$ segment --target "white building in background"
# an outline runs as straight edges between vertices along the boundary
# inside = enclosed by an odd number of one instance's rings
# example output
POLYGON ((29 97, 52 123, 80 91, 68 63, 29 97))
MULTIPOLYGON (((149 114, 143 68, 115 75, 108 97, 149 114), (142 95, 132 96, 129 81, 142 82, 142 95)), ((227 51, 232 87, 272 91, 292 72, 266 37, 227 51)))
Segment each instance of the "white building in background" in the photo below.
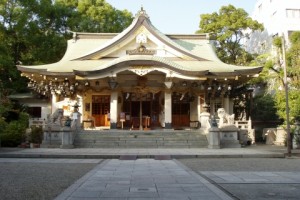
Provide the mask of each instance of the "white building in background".
POLYGON ((252 18, 263 24, 266 29, 262 32, 255 32, 250 35, 250 39, 245 42, 246 50, 252 53, 261 53, 272 52, 272 38, 277 35, 281 36, 283 33, 287 42, 289 41, 289 36, 292 32, 296 31, 300 31, 300 0, 257 0, 254 11, 252 15, 252 18))

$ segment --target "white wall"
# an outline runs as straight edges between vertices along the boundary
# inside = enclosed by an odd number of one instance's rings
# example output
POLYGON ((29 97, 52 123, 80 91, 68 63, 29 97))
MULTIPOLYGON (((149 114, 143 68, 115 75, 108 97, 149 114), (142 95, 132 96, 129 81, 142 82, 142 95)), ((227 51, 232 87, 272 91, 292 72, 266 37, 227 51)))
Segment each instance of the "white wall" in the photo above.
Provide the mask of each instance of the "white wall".
POLYGON ((254 12, 251 17, 264 25, 265 29, 262 33, 252 33, 250 40, 245 40, 245 45, 247 50, 253 53, 271 52, 272 38, 275 34, 281 36, 283 33, 288 43, 288 33, 291 31, 300 31, 300 0, 258 0, 255 6, 254 12), (291 10, 295 10, 287 14, 287 10, 291 10))

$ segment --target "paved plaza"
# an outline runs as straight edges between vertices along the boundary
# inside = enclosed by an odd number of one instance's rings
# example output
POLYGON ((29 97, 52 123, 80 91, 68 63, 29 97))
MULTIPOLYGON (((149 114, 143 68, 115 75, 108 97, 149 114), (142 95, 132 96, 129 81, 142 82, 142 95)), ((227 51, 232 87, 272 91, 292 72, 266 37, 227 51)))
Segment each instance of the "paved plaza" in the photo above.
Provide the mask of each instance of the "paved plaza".
POLYGON ((99 165, 93 170, 79 180, 68 189, 55 199, 57 200, 72 199, 118 199, 122 200, 137 199, 154 199, 161 200, 165 199, 186 200, 207 199, 205 200, 232 199, 227 194, 200 176, 173 160, 159 160, 149 159, 127 160, 108 160, 99 165))
POLYGON ((109 200, 115 199, 120 200, 160 200, 167 199, 194 200, 203 199, 208 200, 213 199, 299 199, 300 193, 300 174, 298 170, 300 165, 299 152, 295 149, 291 158, 285 158, 285 147, 260 146, 254 146, 249 148, 212 150, 208 149, 4 149, 0 149, 0 164, 1 170, 0 175, 1 181, 0 194, 3 198, 20 200, 27 199, 53 199, 60 200, 85 199, 94 200, 98 199, 109 200))

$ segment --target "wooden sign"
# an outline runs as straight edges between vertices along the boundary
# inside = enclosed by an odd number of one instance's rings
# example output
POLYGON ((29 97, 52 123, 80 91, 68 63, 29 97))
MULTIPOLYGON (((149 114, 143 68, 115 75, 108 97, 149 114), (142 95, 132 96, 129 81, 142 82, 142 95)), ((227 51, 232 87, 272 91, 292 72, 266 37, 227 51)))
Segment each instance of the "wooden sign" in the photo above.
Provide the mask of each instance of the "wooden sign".
POLYGON ((125 121, 125 114, 126 113, 122 112, 120 114, 120 121, 125 121))

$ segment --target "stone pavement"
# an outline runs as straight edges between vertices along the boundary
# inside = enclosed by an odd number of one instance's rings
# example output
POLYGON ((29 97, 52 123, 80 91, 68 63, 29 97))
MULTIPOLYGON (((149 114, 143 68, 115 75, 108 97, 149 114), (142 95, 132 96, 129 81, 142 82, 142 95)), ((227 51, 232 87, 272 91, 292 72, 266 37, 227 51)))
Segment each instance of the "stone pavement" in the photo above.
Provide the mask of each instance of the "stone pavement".
POLYGON ((225 171, 227 172, 221 171, 204 171, 206 172, 201 172, 202 175, 219 184, 257 184, 261 183, 274 184, 300 184, 300 173, 298 172, 243 172, 225 171))
POLYGON ((114 159, 110 160, 106 160, 76 182, 55 199, 57 200, 102 199, 135 200, 151 199, 160 200, 164 200, 168 199, 177 200, 197 200, 201 199, 210 200, 227 200, 232 199, 229 195, 197 174, 187 168, 181 164, 174 160, 159 160, 149 159, 127 160, 121 160, 114 159))
MULTIPOLYGON (((246 148, 220 149, 208 149, 204 148, 190 149, 78 149, 44 149, 40 148, 32 149, 12 149, 0 148, 0 156, 7 162, 27 162, 42 162, 73 163, 71 162, 94 163, 98 165, 95 168, 79 179, 72 185, 58 196, 55 200, 103 199, 110 200, 114 199, 123 200, 141 200, 145 199, 164 200, 168 199, 177 200, 194 200, 203 199, 207 200, 228 199, 245 199, 249 196, 252 197, 247 199, 265 199, 259 197, 263 193, 256 192, 260 187, 266 190, 273 187, 268 193, 266 198, 279 197, 274 199, 297 199, 300 194, 293 191, 298 191, 300 180, 300 176, 298 172, 262 172, 204 171, 194 172, 177 161, 172 158, 285 158, 286 147, 267 146, 253 145, 246 148), (291 191, 286 194, 293 194, 288 196, 283 192, 280 197, 277 191, 291 191)), ((299 156, 297 150, 293 150, 293 155, 299 156)))
POLYGON ((298 200, 300 195, 300 175, 299 171, 263 172, 253 171, 249 172, 223 171, 203 171, 198 173, 208 179, 213 183, 221 187, 237 199, 258 200, 264 200, 268 199, 279 200, 283 200, 287 199, 292 200, 298 200))

